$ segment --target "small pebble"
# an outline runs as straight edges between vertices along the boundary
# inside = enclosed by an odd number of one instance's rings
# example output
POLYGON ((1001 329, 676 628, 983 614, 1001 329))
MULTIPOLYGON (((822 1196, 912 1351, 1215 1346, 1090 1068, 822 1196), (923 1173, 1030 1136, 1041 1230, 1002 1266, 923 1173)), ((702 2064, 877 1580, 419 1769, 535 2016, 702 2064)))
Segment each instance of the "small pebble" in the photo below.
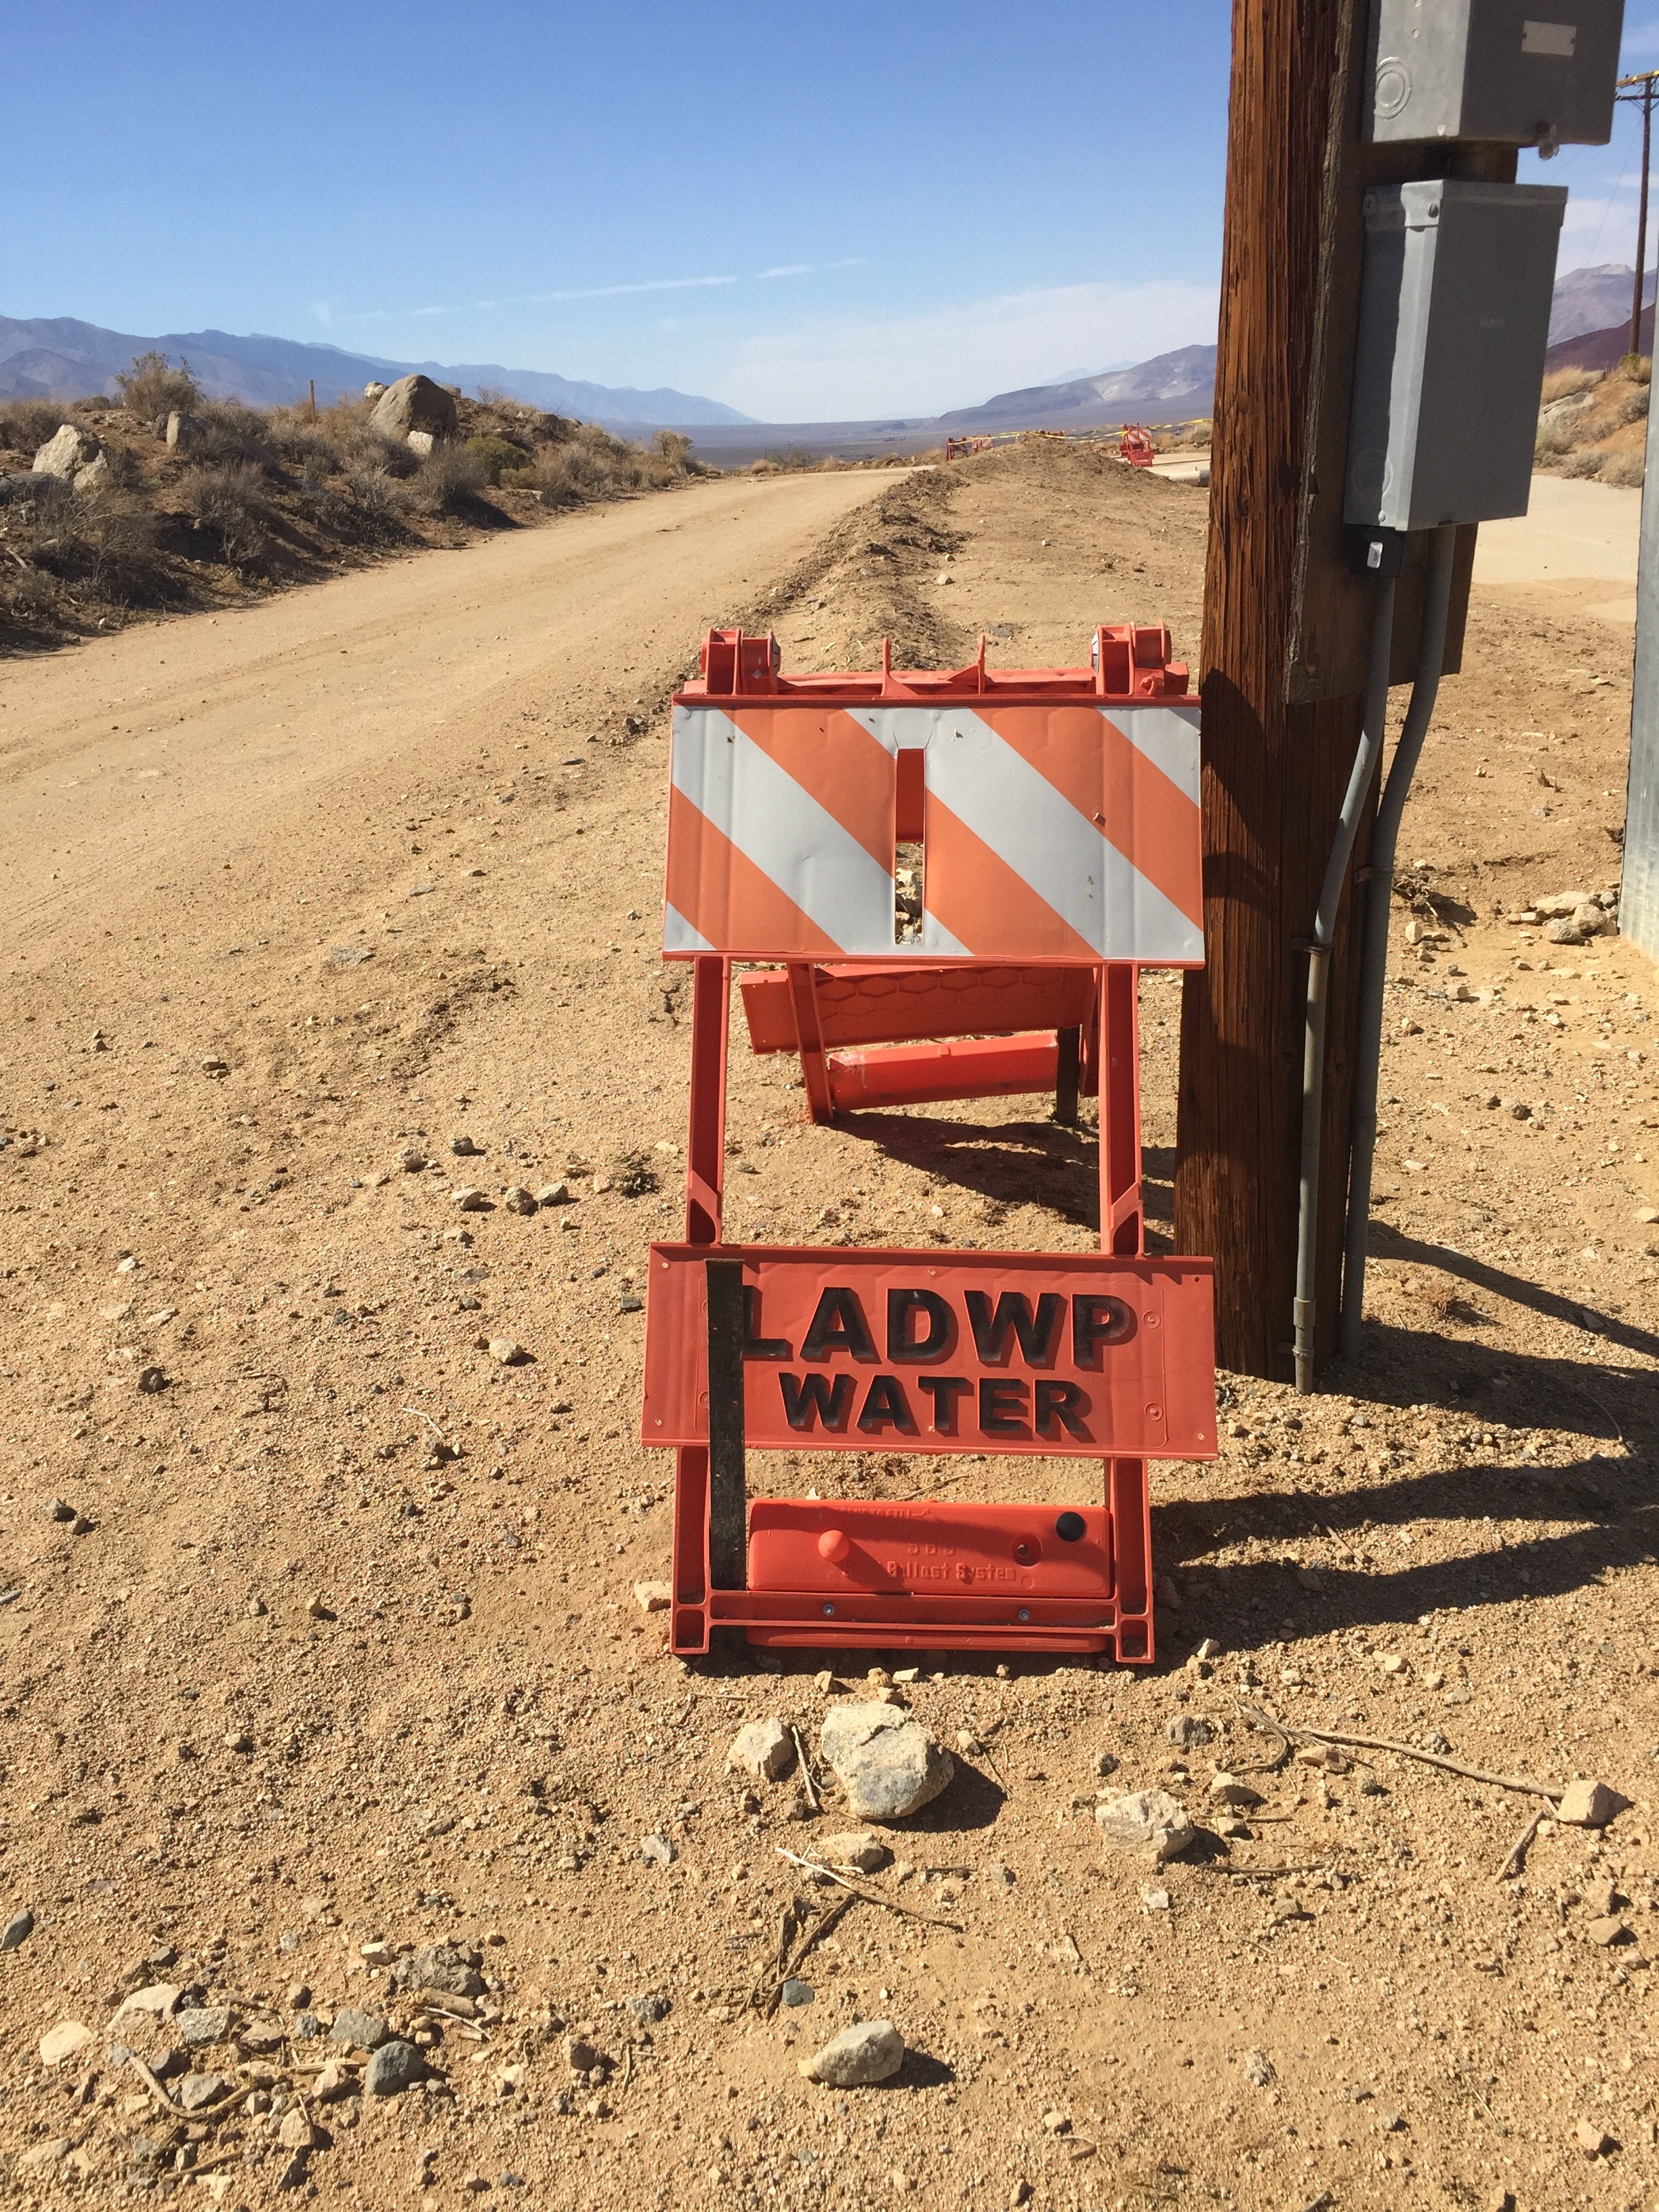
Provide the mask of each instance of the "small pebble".
POLYGON ((14 1950, 19 1948, 33 1931, 36 1924, 33 1913, 26 1908, 13 1914, 0 1929, 0 1953, 14 1950))
POLYGON ((367 2094, 375 2096, 395 2095, 423 2079, 427 2072, 425 2058, 415 2045, 401 2038, 385 2042, 374 2051, 362 2079, 367 2094))
POLYGON ((866 2086, 891 2078, 902 2067, 904 2056, 903 2039, 890 2021, 864 2021, 842 2031, 810 2059, 799 2062, 799 2071, 806 2078, 837 2089, 866 2086))

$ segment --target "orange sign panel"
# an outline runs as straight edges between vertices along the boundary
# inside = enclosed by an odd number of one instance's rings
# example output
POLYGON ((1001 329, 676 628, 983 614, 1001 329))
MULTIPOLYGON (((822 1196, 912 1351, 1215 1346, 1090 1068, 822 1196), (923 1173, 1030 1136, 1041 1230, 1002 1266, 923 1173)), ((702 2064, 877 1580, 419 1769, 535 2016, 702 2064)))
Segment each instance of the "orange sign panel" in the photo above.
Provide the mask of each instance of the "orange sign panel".
MULTIPOLYGON (((987 1452, 1073 1456, 1209 1458, 1217 1453, 1211 1262, 1199 1259, 1129 1259, 1109 1255, 722 1247, 717 1257, 744 1267, 744 1440, 750 1449, 987 1452)), ((651 1247, 641 1440, 648 1446, 695 1444, 708 1438, 707 1246, 663 1244, 651 1247)))

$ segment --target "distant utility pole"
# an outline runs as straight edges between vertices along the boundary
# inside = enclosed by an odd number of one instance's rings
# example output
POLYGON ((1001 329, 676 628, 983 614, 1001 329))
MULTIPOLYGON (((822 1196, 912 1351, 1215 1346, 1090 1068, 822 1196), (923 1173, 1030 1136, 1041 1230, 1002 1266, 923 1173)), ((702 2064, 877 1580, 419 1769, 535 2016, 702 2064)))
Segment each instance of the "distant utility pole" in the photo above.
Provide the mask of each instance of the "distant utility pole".
MULTIPOLYGON (((1361 101, 1369 90, 1367 0, 1232 0, 1232 69, 1208 550, 1200 665, 1206 963, 1184 983, 1175 1207, 1176 1249, 1215 1256, 1218 1361, 1232 1370, 1289 1381, 1296 1275, 1306 943, 1362 721, 1375 586, 1351 569, 1342 511, 1368 185, 1423 173, 1421 147, 1361 143, 1361 101)), ((1330 957, 1317 1244, 1317 1357, 1334 1352, 1346 1204, 1359 949, 1353 890, 1368 861, 1374 790, 1358 835, 1330 957)), ((1413 553, 1397 585, 1391 682, 1408 681, 1414 667, 1425 568, 1413 553)), ((1474 532, 1460 532, 1444 668, 1459 666, 1474 532)), ((1513 150, 1462 149, 1452 157, 1462 173, 1513 178, 1513 150)))
POLYGON ((1623 104, 1639 104, 1643 113, 1643 149, 1634 284, 1628 353, 1639 355, 1648 216, 1652 118, 1659 71, 1650 71, 1620 79, 1616 99, 1623 104))

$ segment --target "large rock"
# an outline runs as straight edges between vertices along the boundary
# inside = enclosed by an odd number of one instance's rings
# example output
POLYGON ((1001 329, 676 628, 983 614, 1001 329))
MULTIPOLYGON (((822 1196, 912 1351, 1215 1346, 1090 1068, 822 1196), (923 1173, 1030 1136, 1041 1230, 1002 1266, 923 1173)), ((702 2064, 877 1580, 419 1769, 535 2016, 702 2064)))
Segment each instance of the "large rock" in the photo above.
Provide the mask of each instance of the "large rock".
POLYGON ((90 432, 67 422, 35 453, 32 472, 70 479, 97 457, 100 450, 98 440, 90 432))
POLYGON ((404 441, 411 431, 428 432, 438 438, 454 435, 459 420, 453 395, 423 374, 416 373, 400 379, 387 387, 375 403, 370 418, 370 428, 388 437, 404 441))
POLYGON ((199 441, 202 427, 198 418, 185 410, 172 410, 166 419, 165 441, 169 449, 184 453, 191 451, 199 441))
POLYGON ((900 2071, 906 2050, 901 2034, 890 2021, 865 2021, 840 2032, 811 2058, 799 2063, 799 2071, 808 2079, 838 2089, 865 2086, 888 2080, 900 2071))
POLYGON ((1165 1791, 1155 1790, 1127 1794, 1100 1804, 1096 1808, 1096 1820, 1104 1841, 1159 1863, 1181 1856, 1194 1841, 1196 1831, 1183 1807, 1165 1791))
POLYGON ((877 1702, 848 1701, 832 1705, 825 1717, 821 1737, 823 1755, 847 1791, 849 1808, 856 1818, 887 1820, 902 1818, 920 1809, 940 1794, 954 1778, 954 1762, 926 1728, 902 1706, 877 1702))

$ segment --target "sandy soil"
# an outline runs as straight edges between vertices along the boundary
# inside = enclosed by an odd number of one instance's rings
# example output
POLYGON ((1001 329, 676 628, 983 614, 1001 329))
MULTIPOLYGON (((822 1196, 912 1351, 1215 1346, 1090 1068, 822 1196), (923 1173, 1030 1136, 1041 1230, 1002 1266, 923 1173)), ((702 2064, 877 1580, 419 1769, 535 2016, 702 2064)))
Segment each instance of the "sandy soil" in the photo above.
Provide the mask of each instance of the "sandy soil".
MULTIPOLYGON (((1165 617, 1195 653, 1205 497, 1085 454, 1022 451, 897 481, 815 476, 714 485, 81 648, 0 679, 5 1025, 0 1036, 0 1643, 5 1912, 36 1923, 0 1960, 0 2139, 15 2194, 277 2203, 283 2185, 361 2205, 459 2204, 467 2189, 547 2205, 1051 2206, 1649 2206, 1655 2194, 1655 1310, 1651 969, 1616 937, 1559 949, 1510 920, 1538 895, 1616 880, 1628 643, 1484 586, 1406 827, 1367 1358, 1315 1400, 1224 1376, 1222 1460, 1157 1471, 1161 1659, 1152 1671, 930 1658, 902 1696, 961 1759, 950 1790, 887 1838, 900 1863, 867 1884, 956 1928, 855 1905, 803 1963, 810 2007, 754 2009, 797 1879, 784 1859, 847 1818, 726 1770, 740 1721, 789 1715, 813 1747, 835 1658, 684 1668, 630 1589, 666 1570, 668 1466, 635 1444, 643 1246, 676 1225, 687 1030, 656 950, 667 692, 711 618, 775 621, 791 665, 869 665, 890 629, 901 659, 966 659, 981 625, 1005 665, 1077 662, 1095 619, 1165 617), (1334 1766, 1283 1760, 1241 1699, 1305 1729, 1407 1741, 1504 1776, 1599 1776, 1632 1802, 1605 1831, 1544 1823, 1518 1879, 1497 1875, 1540 1797, 1381 1751, 1334 1766), (346 2006, 418 2033, 433 2078, 398 2096, 329 2095, 311 2059, 346 2006), (1096 1795, 1158 1785, 1188 1802, 1209 1839, 1162 1870, 1103 1849, 1096 1795), (892 2086, 839 2094, 803 2081, 795 2062, 852 2019, 896 2021, 911 2052, 892 2086), (411 1946, 465 1947, 473 2017, 435 2026, 404 1989, 411 1946), (123 1991, 157 1981, 228 2021, 113 2020, 123 1991), (564 1181, 574 1203, 461 1214, 446 1194, 463 1179, 490 1197, 564 1181), (1213 1770, 1249 1773, 1265 1802, 1221 1838, 1213 1770), (193 2071, 235 2085, 198 2120, 160 2109, 193 2071), (55 2064, 39 2039, 64 2021, 90 2035, 55 2064)), ((732 1052, 733 1231, 1073 1249, 1092 1241, 1091 1146, 1031 1101, 805 1127, 789 1067, 732 1052)), ((1177 986, 1146 979, 1148 1189, 1167 1235, 1177 986)), ((829 1455, 755 1472, 757 1486, 933 1488, 939 1462, 829 1455)), ((960 1469, 970 1495, 1065 1494, 1076 1470, 1006 1462, 960 1469)))

